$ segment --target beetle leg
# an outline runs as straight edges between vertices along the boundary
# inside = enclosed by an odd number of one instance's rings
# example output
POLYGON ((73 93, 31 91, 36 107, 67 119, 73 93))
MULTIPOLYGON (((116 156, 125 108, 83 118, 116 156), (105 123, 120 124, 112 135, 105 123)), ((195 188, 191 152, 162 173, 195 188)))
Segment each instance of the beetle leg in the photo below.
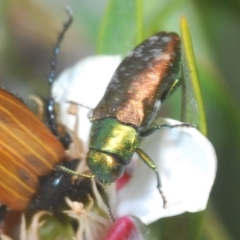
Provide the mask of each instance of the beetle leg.
POLYGON ((163 200, 163 208, 166 208, 167 202, 166 198, 162 190, 162 186, 158 170, 157 171, 157 167, 150 157, 143 151, 140 149, 138 148, 135 150, 136 152, 143 161, 155 172, 157 180, 157 187, 161 196, 163 200))
POLYGON ((192 124, 188 123, 180 123, 182 124, 168 125, 169 124, 156 125, 150 128, 145 131, 140 133, 140 137, 144 137, 148 136, 152 134, 158 130, 162 128, 175 128, 182 127, 197 128, 197 125, 192 124))

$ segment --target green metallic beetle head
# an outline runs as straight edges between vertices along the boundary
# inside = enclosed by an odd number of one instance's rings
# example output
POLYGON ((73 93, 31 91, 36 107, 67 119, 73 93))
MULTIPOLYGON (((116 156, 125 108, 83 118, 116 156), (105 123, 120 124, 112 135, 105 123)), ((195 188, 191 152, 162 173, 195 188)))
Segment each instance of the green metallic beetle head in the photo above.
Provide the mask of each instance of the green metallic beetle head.
POLYGON ((90 149, 88 154, 87 157, 87 164, 91 171, 98 179, 100 181, 105 184, 109 184, 121 177, 125 169, 125 165, 121 164, 121 163, 116 156, 109 154, 97 151, 90 149))

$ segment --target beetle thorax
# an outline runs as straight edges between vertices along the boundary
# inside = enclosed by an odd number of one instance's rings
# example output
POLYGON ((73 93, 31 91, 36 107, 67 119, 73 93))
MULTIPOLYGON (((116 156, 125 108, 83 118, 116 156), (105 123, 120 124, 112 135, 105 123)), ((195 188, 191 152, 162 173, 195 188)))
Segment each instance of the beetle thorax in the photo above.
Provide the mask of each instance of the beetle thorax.
POLYGON ((100 180, 106 178, 106 182, 110 182, 114 181, 116 176, 120 175, 125 167, 125 165, 129 163, 136 148, 138 143, 138 133, 133 127, 120 123, 117 119, 113 118, 104 118, 106 119, 97 120, 93 122, 90 133, 89 146, 90 150, 87 157, 87 163, 90 169, 100 180), (114 175, 114 177, 110 176, 114 175))

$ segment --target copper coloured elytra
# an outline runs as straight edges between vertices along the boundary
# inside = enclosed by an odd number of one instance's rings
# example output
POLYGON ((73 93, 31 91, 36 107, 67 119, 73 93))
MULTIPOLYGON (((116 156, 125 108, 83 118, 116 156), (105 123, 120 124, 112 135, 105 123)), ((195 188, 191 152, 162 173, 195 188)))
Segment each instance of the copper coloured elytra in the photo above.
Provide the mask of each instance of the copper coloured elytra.
POLYGON ((175 33, 160 32, 154 35, 135 48, 122 62, 116 71, 111 80, 102 99, 93 111, 92 117, 92 121, 99 119, 106 118, 106 116, 115 118, 123 123, 130 124, 137 128, 143 128, 147 126, 155 112, 156 104, 157 101, 163 101, 170 88, 174 84, 179 68, 181 56, 181 46, 179 36, 175 33))

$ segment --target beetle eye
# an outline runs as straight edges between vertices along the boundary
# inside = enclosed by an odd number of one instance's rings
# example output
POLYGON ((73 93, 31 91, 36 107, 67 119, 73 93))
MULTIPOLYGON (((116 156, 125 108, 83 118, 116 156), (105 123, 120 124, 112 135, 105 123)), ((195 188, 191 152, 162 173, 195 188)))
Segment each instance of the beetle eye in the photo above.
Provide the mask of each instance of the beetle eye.
POLYGON ((120 165, 116 165, 112 168, 111 173, 111 177, 113 182, 114 181, 120 177, 121 177, 121 176, 123 173, 123 167, 120 165))

